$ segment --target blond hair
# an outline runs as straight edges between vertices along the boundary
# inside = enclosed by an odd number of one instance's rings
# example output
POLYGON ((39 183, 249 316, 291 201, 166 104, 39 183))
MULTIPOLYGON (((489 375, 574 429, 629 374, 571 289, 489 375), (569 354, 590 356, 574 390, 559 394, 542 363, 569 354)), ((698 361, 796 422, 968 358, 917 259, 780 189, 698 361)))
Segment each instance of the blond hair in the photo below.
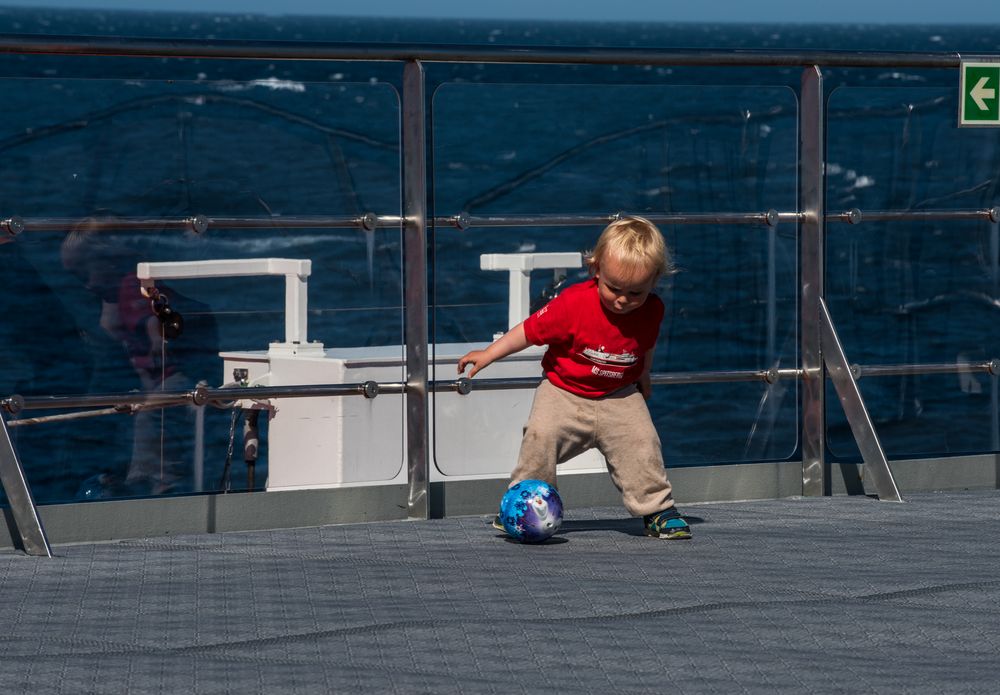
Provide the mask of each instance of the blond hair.
POLYGON ((623 265, 626 272, 646 272, 650 269, 655 269, 657 278, 672 274, 674 270, 670 251, 662 234, 655 224, 640 216, 626 216, 616 220, 607 226, 600 236, 593 250, 586 256, 585 261, 591 274, 595 274, 602 260, 610 256, 623 265))

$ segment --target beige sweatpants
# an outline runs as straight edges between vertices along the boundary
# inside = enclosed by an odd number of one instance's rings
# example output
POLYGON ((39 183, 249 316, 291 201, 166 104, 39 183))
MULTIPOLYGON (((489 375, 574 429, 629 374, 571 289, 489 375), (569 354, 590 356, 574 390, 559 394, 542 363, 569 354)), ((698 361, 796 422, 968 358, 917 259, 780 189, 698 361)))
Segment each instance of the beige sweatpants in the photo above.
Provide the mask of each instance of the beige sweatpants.
POLYGON ((556 465, 595 447, 605 456, 612 481, 622 494, 624 506, 633 515, 640 516, 657 512, 674 506, 670 484, 665 471, 660 442, 644 399, 634 385, 601 398, 589 399, 575 395, 544 380, 537 388, 520 450, 518 463, 511 475, 511 484, 528 479, 543 480, 556 487, 556 465))

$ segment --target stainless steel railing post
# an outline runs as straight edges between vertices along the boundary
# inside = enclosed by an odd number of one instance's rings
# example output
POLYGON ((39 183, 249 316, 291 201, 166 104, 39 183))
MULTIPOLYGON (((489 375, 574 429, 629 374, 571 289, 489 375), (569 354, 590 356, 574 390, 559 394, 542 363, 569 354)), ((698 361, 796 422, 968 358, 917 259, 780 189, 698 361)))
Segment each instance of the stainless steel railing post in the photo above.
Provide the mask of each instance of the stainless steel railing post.
MULTIPOLYGON (((990 223, 990 265, 992 281, 992 297, 1000 297, 1000 221, 995 216, 991 216, 990 223)), ((992 374, 990 379, 991 387, 991 446, 994 451, 1000 450, 1000 385, 996 374, 992 374)), ((996 483, 1000 488, 1000 475, 996 483)))
POLYGON ((865 477, 873 482, 880 500, 898 502, 902 501, 888 462, 849 364, 824 300, 820 297, 819 304, 824 363, 833 383, 865 465, 865 477))
POLYGON ((26 553, 30 555, 52 557, 51 550, 22 467, 13 446, 4 418, 0 416, 0 484, 6 494, 12 516, 26 553))
POLYGON ((426 252, 427 234, 427 214, 425 100, 425 80, 423 66, 418 60, 406 62, 403 71, 402 119, 402 148, 404 227, 404 326, 406 349, 406 417, 408 487, 408 517, 424 519, 429 518, 430 510, 428 422, 428 305, 426 252))
POLYGON ((799 183, 800 210, 803 214, 800 229, 800 340, 802 377, 802 410, 801 431, 802 453, 802 495, 817 496, 830 493, 825 468, 825 377, 821 345, 820 300, 824 293, 825 166, 824 158, 825 118, 823 80, 819 66, 805 68, 801 77, 799 183))

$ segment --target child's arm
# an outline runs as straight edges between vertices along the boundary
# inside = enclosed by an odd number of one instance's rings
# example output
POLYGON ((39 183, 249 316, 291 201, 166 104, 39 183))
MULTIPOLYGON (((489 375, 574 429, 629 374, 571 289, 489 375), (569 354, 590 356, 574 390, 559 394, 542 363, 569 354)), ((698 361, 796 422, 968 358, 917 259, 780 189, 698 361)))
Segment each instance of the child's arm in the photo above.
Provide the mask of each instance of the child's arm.
POLYGON ((637 384, 638 389, 647 401, 651 396, 651 390, 652 386, 650 377, 653 360, 654 350, 650 349, 645 355, 644 364, 644 368, 637 384))
POLYGON ((475 350, 471 351, 459 359, 457 370, 459 374, 463 373, 467 365, 472 363, 473 367, 469 374, 471 378, 494 361, 515 353, 527 348, 530 344, 526 338, 522 322, 513 328, 500 338, 483 350, 475 350))

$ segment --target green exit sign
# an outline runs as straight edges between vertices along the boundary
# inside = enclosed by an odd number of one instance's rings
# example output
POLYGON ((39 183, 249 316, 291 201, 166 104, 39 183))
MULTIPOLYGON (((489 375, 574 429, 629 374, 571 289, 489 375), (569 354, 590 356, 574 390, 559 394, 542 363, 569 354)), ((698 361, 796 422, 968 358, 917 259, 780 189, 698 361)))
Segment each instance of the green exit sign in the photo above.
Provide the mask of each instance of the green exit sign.
POLYGON ((962 62, 959 108, 959 126, 1000 126, 1000 63, 962 62))

